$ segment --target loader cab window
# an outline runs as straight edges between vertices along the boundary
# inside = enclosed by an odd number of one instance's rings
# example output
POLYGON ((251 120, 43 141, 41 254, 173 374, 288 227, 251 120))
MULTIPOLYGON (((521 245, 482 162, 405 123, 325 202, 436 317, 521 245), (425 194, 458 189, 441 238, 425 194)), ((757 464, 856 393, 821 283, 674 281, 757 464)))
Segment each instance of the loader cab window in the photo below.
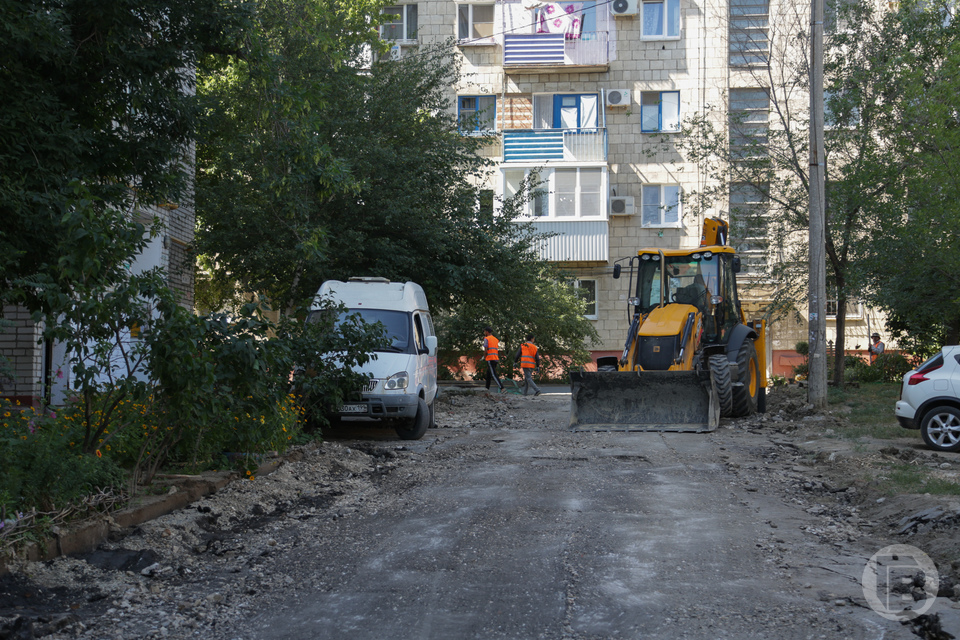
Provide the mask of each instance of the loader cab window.
POLYGON ((639 264, 637 297, 639 298, 639 311, 645 314, 658 306, 661 301, 660 289, 665 286, 663 300, 664 304, 675 303, 690 304, 696 306, 705 314, 710 312, 710 300, 715 293, 719 282, 718 261, 715 257, 695 259, 688 255, 680 256, 669 256, 665 258, 666 270, 666 279, 661 279, 661 264, 658 256, 646 254, 650 257, 641 256, 639 264))

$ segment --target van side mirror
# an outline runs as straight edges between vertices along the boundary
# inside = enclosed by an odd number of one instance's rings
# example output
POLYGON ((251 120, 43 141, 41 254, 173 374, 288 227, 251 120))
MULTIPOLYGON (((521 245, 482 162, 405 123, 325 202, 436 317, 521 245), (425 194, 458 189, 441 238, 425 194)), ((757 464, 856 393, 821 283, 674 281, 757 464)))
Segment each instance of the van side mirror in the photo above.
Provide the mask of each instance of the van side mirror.
POLYGON ((426 336, 425 341, 427 349, 427 355, 432 356, 436 356, 437 352, 438 345, 438 341, 436 336, 426 336))
POLYGON ((613 271, 613 279, 619 279, 621 274, 621 264, 617 262, 614 266, 613 271))

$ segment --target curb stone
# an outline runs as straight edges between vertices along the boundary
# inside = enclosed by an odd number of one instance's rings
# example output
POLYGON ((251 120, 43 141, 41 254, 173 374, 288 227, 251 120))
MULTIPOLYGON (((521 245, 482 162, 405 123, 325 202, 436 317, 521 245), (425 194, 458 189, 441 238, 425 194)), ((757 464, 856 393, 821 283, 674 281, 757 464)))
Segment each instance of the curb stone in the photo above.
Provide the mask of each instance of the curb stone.
MULTIPOLYGON (((109 539, 112 534, 122 534, 124 530, 183 508, 208 495, 215 493, 234 481, 241 478, 241 473, 234 471, 215 471, 197 475, 156 475, 156 484, 169 486, 168 492, 162 495, 147 496, 134 499, 135 504, 109 514, 102 514, 61 527, 49 537, 39 542, 31 542, 26 545, 22 558, 30 562, 49 561, 61 556, 75 555, 92 552, 109 539)), ((276 470, 284 461, 297 461, 303 458, 302 452, 296 451, 287 456, 274 459, 264 463, 256 470, 255 475, 268 475, 276 470)), ((0 578, 11 572, 9 557, 0 555, 0 578)))

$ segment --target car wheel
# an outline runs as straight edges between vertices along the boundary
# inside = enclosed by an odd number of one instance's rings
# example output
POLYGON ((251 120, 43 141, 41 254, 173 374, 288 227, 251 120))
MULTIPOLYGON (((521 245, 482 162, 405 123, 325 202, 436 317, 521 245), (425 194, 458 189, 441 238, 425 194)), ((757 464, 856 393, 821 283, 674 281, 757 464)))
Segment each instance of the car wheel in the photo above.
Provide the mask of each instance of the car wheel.
POLYGON ((715 355, 709 357, 709 366, 717 393, 720 407, 720 415, 723 417, 731 417, 733 409, 732 380, 731 380, 729 362, 726 355, 715 355))
POLYGON ((430 425, 431 417, 431 413, 430 408, 423 398, 418 398, 418 409, 415 417, 411 420, 399 423, 396 427, 396 432, 399 437, 404 440, 417 440, 423 437, 430 425))
POLYGON ((960 451, 960 410, 949 406, 939 406, 932 409, 925 414, 921 423, 921 434, 925 443, 931 448, 938 451, 955 452, 960 451))

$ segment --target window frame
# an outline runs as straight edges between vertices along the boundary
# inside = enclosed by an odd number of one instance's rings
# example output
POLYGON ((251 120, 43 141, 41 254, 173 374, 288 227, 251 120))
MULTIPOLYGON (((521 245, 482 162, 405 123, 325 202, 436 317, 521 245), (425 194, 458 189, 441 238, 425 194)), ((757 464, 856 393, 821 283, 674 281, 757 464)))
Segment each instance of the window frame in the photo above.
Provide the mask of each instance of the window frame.
POLYGON ((641 118, 641 133, 676 133, 681 131, 681 120, 680 116, 681 112, 680 90, 670 90, 666 91, 640 91, 641 118), (676 128, 665 129, 663 125, 664 119, 664 94, 676 94, 676 128), (644 104, 644 97, 648 96, 656 94, 658 98, 656 105, 657 113, 657 128, 653 129, 647 128, 644 123, 644 114, 648 106, 644 104))
MULTIPOLYGON (((400 9, 400 22, 390 22, 381 24, 379 28, 380 36, 382 40, 403 44, 416 44, 418 39, 417 34, 419 30, 419 21, 417 3, 403 3, 388 6, 381 9, 381 13, 385 13, 393 9, 400 9), (400 38, 389 38, 384 35, 384 27, 395 25, 401 24, 401 32, 404 37, 400 38), (410 25, 410 19, 411 7, 414 14, 414 24, 410 25), (412 33, 413 37, 411 37, 411 25, 413 28, 412 33)), ((390 15, 396 15, 391 12, 390 15)))
POLYGON ((457 9, 456 16, 456 29, 457 43, 462 46, 495 44, 495 35, 494 31, 496 23, 496 2, 458 2, 456 5, 457 9), (491 17, 491 36, 474 37, 471 35, 465 36, 461 35, 460 30, 461 26, 460 15, 461 8, 468 8, 467 28, 468 32, 472 34, 475 29, 474 9, 479 6, 491 8, 494 13, 491 17))
POLYGON ((587 312, 583 313, 583 317, 589 320, 597 320, 599 317, 598 297, 599 279, 595 278, 576 278, 573 282, 573 286, 576 291, 578 296, 581 295, 579 291, 584 283, 592 283, 592 298, 583 297, 588 303, 587 312), (592 313, 589 312, 592 306, 592 313))
POLYGON ((608 221, 607 211, 608 205, 606 196, 609 186, 609 177, 607 168, 603 166, 569 167, 524 167, 500 166, 500 192, 504 199, 513 195, 508 192, 508 173, 523 171, 524 179, 528 179, 531 173, 539 173, 542 178, 542 195, 533 199, 525 204, 525 210, 519 217, 525 221, 578 222, 608 221), (558 171, 576 171, 576 182, 574 190, 575 211, 573 215, 558 215, 560 193, 571 193, 567 191, 558 193, 557 186, 558 171), (584 171, 595 171, 599 173, 599 185, 596 190, 584 191, 584 188, 591 186, 583 183, 582 176, 584 171), (597 213, 583 215, 584 195, 594 195, 599 203, 597 213), (537 215, 536 210, 546 208, 546 213, 537 215))
POLYGON ((674 183, 652 183, 641 185, 641 210, 640 215, 642 228, 682 228, 683 222, 682 188, 680 184, 674 183), (657 223, 648 223, 646 215, 647 207, 649 206, 646 202, 646 194, 653 189, 657 189, 659 219, 657 223), (675 188, 677 193, 676 207, 677 211, 676 221, 665 222, 665 213, 672 205, 665 204, 665 188, 675 188))
POLYGON ((680 4, 680 0, 641 0, 639 9, 640 25, 640 34, 641 40, 647 40, 651 41, 662 40, 680 40, 682 29, 681 25, 680 4), (653 6, 656 5, 661 5, 662 19, 659 27, 662 33, 656 34, 648 34, 646 30, 647 26, 647 16, 646 11, 648 6, 653 6), (676 34, 669 33, 672 23, 671 16, 671 12, 675 12, 675 18, 676 34))
POLYGON ((497 132, 497 100, 495 95, 475 94, 457 95, 457 119, 458 131, 463 135, 482 136, 497 132), (482 122, 478 119, 475 129, 465 129, 463 126, 462 114, 464 109, 462 101, 466 99, 473 99, 477 100, 477 108, 472 111, 476 114, 479 113, 485 113, 490 107, 480 108, 480 99, 492 100, 492 128, 485 128, 481 127, 482 122))

